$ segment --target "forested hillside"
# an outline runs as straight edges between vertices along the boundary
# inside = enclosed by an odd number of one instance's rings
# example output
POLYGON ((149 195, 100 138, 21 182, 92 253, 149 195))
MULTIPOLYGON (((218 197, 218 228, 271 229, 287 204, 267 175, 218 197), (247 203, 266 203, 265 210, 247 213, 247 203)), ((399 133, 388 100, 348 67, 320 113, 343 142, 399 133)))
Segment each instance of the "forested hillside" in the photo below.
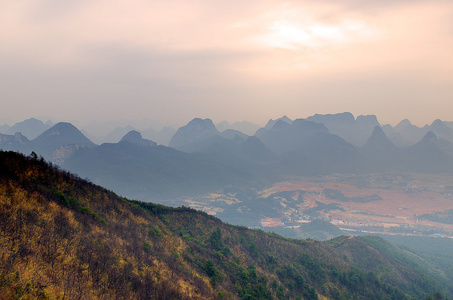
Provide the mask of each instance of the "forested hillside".
POLYGON ((228 225, 209 215, 185 207, 173 208, 125 199, 101 187, 92 184, 39 159, 12 152, 0 152, 0 299, 20 298, 63 299, 304 299, 422 299, 437 292, 447 293, 442 278, 435 276, 416 259, 399 249, 394 251, 381 240, 341 237, 328 243, 306 240, 292 240, 255 230, 228 225))

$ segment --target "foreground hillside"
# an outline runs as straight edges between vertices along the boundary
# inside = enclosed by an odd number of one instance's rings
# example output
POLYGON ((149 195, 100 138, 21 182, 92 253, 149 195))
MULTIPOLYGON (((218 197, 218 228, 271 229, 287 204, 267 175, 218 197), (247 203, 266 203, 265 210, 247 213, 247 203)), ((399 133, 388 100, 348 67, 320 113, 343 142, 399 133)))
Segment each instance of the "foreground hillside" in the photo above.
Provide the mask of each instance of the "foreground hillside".
POLYGON ((298 299, 422 299, 437 292, 445 292, 442 279, 432 275, 417 259, 377 238, 353 238, 341 237, 328 243, 286 239, 254 230, 224 224, 217 218, 186 208, 172 208, 124 199, 107 190, 59 170, 43 161, 12 152, 0 152, 0 298, 83 299, 298 299))

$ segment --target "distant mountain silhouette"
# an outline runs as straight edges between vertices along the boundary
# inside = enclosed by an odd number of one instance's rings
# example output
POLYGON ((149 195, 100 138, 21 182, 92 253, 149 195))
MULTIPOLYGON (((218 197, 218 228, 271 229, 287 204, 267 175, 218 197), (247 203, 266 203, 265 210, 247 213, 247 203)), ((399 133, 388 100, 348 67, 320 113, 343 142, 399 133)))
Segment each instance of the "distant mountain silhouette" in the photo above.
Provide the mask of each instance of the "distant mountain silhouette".
POLYGON ((158 144, 161 145, 168 146, 169 143, 172 137, 176 132, 176 129, 172 127, 166 126, 159 130, 154 130, 153 128, 149 128, 142 130, 141 131, 142 134, 144 138, 149 139, 154 141, 158 144))
POLYGON ((128 126, 118 127, 114 129, 106 136, 102 139, 106 142, 117 142, 125 135, 129 132, 137 129, 130 125, 126 125, 128 126))
POLYGON ((219 132, 216 128, 211 119, 207 119, 195 118, 186 125, 179 128, 175 134, 171 139, 168 146, 182 151, 189 152, 194 152, 198 150, 198 146, 197 144, 214 136, 219 135, 219 132))
POLYGON ((439 140, 433 132, 429 131, 418 143, 406 149, 404 156, 402 159, 402 169, 416 171, 420 172, 449 173, 453 171, 453 158, 442 149, 442 140, 439 140))
POLYGON ((394 127, 386 126, 385 131, 388 136, 396 145, 401 146, 411 146, 415 144, 421 140, 429 131, 433 132, 438 138, 441 138, 451 142, 453 142, 453 129, 448 126, 447 123, 442 121, 438 119, 434 121, 431 125, 426 125, 423 127, 419 127, 412 124, 409 120, 405 119, 398 124, 394 127))
POLYGON ((310 137, 298 151, 287 152, 281 155, 281 161, 280 165, 282 173, 287 173, 297 175, 311 176, 323 174, 336 173, 347 173, 359 171, 362 165, 362 161, 360 155, 355 147, 338 136, 329 133, 319 132, 310 137))
POLYGON ((224 131, 225 130, 230 129, 230 125, 228 121, 225 120, 219 123, 215 124, 216 128, 220 131, 224 131))
POLYGON ((231 124, 227 121, 223 121, 217 124, 216 123, 216 128, 220 131, 222 132, 230 129, 239 131, 240 132, 246 135, 251 136, 249 135, 254 135, 256 131, 260 128, 260 126, 247 121, 237 122, 231 124))
POLYGON ((316 114, 312 116, 307 118, 307 120, 311 121, 325 124, 327 126, 326 124, 339 123, 348 124, 354 124, 355 122, 355 117, 349 112, 343 112, 345 113, 329 114, 316 114))
POLYGON ((236 138, 238 138, 245 141, 248 137, 248 136, 240 131, 232 129, 226 129, 220 133, 221 136, 228 139, 233 140, 236 138))
POLYGON ((275 153, 280 154, 287 152, 300 150, 311 136, 318 132, 329 133, 325 125, 301 119, 297 119, 290 124, 279 119, 271 128, 262 128, 257 131, 256 135, 263 143, 266 147, 275 153))
POLYGON ((17 134, 12 135, 0 134, 0 149, 6 150, 17 151, 22 152, 24 149, 30 142, 27 138, 19 132, 15 133, 17 134))
POLYGON ((34 118, 30 118, 18 123, 17 123, 10 127, 7 133, 12 134, 19 132, 26 137, 31 140, 34 139, 52 126, 52 123, 49 121, 45 123, 42 121, 34 118))
POLYGON ((277 122, 281 121, 288 124, 291 124, 293 121, 290 119, 285 115, 286 116, 284 116, 280 118, 275 120, 271 119, 268 122, 265 126, 264 128, 267 129, 271 129, 277 122))
MULTIPOLYGON (((362 147, 356 147, 338 135, 330 133, 325 124, 298 118, 290 123, 282 119, 275 122, 272 127, 259 129, 254 137, 232 129, 219 132, 210 119, 196 118, 178 130, 172 138, 172 143, 182 150, 161 146, 154 142, 144 138, 139 131, 133 130, 124 135, 118 143, 106 143, 98 146, 91 142, 83 133, 70 123, 58 123, 31 141, 19 133, 12 135, 0 134, 0 149, 19 151, 28 155, 33 151, 47 159, 82 176, 128 196, 137 197, 141 199, 162 198, 205 191, 212 191, 230 184, 241 184, 262 183, 289 175, 304 176, 338 173, 357 173, 391 171, 434 173, 453 173, 453 143, 429 131, 412 146, 400 147, 395 145, 380 126, 375 126, 362 147)), ((374 116, 355 118, 347 113, 335 115, 315 115, 320 121, 333 120, 339 124, 362 124, 365 128, 378 122, 374 116)), ((434 128, 448 137, 450 129, 443 121, 437 120, 424 129, 414 126, 407 120, 388 130, 413 130, 419 133, 427 128, 434 128)))
POLYGON ((274 154, 255 136, 249 136, 246 140, 241 146, 241 152, 244 157, 248 159, 261 161, 265 162, 274 161, 276 158, 274 154))
POLYGON ((156 145, 158 144, 153 141, 147 139, 143 139, 141 134, 137 131, 135 130, 133 130, 129 132, 120 140, 120 144, 122 142, 128 142, 144 146, 148 146, 152 147, 153 146, 158 146, 156 145))
POLYGON ((380 124, 378 121, 376 116, 374 115, 361 115, 356 118, 356 120, 357 124, 366 132, 373 130, 376 126, 380 126, 380 124))
POLYGON ((365 144, 361 149, 367 152, 377 153, 388 152, 396 151, 397 147, 394 143, 389 140, 384 132, 380 126, 376 126, 374 129, 372 134, 365 144))
POLYGON ((16 133, 15 135, 0 135, 0 149, 18 151, 29 155, 32 151, 52 162, 57 163, 61 163, 77 149, 87 147, 93 147, 96 145, 86 137, 73 125, 69 123, 60 122, 44 132, 34 139, 30 141, 25 136, 20 133, 16 133))
POLYGON ((429 126, 429 130, 436 134, 437 137, 442 138, 451 142, 453 142, 453 129, 449 127, 442 121, 438 119, 437 119, 429 126))
POLYGON ((374 129, 372 134, 365 144, 365 145, 360 148, 360 152, 365 159, 367 167, 371 170, 380 171, 387 171, 392 169, 396 166, 394 165, 399 163, 399 158, 401 154, 401 149, 397 147, 394 143, 389 140, 383 130, 380 126, 376 126, 374 129))
POLYGON ((216 135, 203 139, 197 140, 190 144, 190 147, 185 147, 187 153, 207 153, 205 154, 212 153, 219 154, 229 156, 235 156, 239 145, 243 143, 244 139, 236 135, 232 139, 224 137, 220 135, 216 135))
POLYGON ((375 126, 379 126, 379 123, 375 115, 362 116, 364 115, 358 116, 356 120, 353 115, 347 111, 343 113, 333 114, 316 114, 313 116, 307 118, 307 120, 323 124, 326 126, 330 133, 335 134, 352 144, 358 146, 362 146, 371 134, 375 126))

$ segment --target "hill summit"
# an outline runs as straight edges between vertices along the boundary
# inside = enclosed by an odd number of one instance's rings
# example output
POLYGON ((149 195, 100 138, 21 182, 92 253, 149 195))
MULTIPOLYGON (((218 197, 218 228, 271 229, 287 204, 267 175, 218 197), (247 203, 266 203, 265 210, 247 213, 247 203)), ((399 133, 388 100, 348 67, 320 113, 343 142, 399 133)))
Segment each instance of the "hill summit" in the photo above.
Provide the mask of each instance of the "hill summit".
POLYGON ((143 138, 140 132, 139 132, 135 130, 131 130, 120 140, 120 144, 122 142, 128 142, 144 146, 157 146, 157 143, 154 142, 150 140, 144 139, 143 138))

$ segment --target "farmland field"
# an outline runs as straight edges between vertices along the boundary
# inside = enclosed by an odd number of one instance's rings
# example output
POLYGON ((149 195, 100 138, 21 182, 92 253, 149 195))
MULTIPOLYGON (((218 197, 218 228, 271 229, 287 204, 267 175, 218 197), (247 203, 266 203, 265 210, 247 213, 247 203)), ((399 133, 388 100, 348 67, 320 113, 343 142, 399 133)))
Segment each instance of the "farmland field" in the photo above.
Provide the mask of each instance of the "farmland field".
POLYGON ((254 227, 290 227, 295 228, 316 219, 327 221, 345 231, 356 232, 427 236, 432 235, 453 237, 453 200, 452 189, 449 183, 453 181, 452 177, 411 174, 372 174, 370 175, 340 175, 320 177, 293 178, 287 181, 277 183, 267 188, 258 190, 243 188, 229 188, 219 193, 184 199, 184 204, 208 212, 232 223, 254 227))

